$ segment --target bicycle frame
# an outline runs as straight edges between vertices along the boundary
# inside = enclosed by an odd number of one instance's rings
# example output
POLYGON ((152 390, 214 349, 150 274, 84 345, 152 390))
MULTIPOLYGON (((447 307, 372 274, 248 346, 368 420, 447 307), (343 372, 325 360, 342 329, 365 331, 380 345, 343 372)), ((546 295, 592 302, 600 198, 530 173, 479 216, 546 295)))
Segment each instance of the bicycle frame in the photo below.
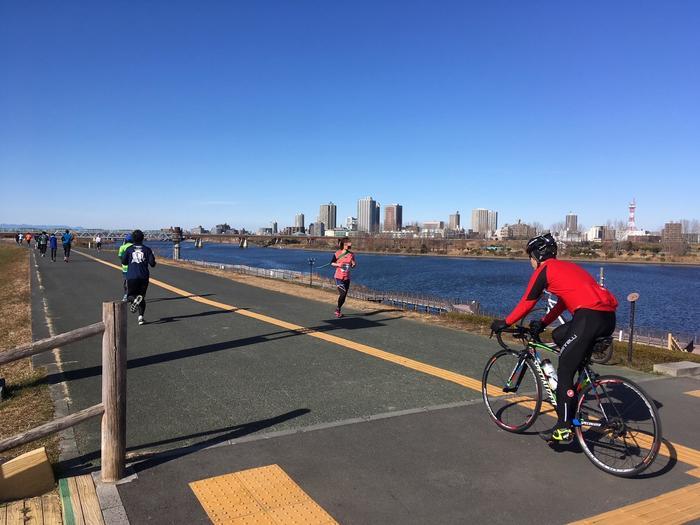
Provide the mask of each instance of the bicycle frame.
MULTIPOLYGON (((548 402, 555 408, 557 407, 556 394, 552 389, 541 365, 542 359, 540 351, 545 351, 560 355, 555 345, 533 340, 527 340, 527 347, 521 351, 517 362, 506 383, 506 387, 502 390, 507 393, 517 392, 525 373, 525 363, 529 358, 534 365, 545 392, 544 400, 548 402)), ((586 364, 581 369, 575 385, 576 390, 579 394, 588 384, 594 384, 598 374, 586 364)), ((574 422, 575 426, 594 427, 601 427, 605 424, 575 418, 574 422)), ((601 401, 601 397, 596 386, 593 391, 602 414, 607 421, 609 418, 601 401)), ((604 396, 609 397, 604 388, 604 396)))

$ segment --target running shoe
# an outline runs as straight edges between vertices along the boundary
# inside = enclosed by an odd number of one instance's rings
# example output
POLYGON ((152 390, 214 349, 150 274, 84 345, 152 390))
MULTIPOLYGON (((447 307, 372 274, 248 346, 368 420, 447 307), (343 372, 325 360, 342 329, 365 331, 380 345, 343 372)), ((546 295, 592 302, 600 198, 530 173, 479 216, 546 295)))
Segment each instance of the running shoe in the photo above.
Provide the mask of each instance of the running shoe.
POLYGON ((138 309, 138 307, 143 300, 143 296, 139 295, 135 297, 130 306, 130 311, 135 314, 138 309))
POLYGON ((143 316, 141 315, 139 315, 138 319, 138 323, 139 325, 143 325, 145 324, 145 320, 143 316))
POLYGON ((344 317, 343 316, 343 315, 339 309, 336 309, 335 313, 335 317, 338 318, 344 317))
POLYGON ((122 301, 125 302, 128 300, 128 294, 124 294, 122 301))

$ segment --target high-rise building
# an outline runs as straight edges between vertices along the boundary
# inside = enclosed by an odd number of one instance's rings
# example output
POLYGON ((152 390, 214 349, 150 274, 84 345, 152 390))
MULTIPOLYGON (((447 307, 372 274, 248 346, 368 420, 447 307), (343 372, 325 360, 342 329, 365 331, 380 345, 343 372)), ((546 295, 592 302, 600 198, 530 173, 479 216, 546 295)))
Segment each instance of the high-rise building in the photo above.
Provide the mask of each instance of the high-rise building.
POLYGON ((358 227, 358 219, 355 217, 347 217, 346 222, 346 229, 350 231, 357 231, 358 227))
POLYGON ((384 226, 384 231, 400 231, 403 225, 402 222, 402 205, 398 204, 391 204, 389 205, 385 205, 384 226))
POLYGON ((370 233, 378 231, 379 221, 379 210, 378 203, 371 197, 366 197, 358 200, 358 215, 357 219, 358 227, 357 226, 358 231, 370 233))
POLYGON ((452 230, 459 230, 461 227, 461 220, 459 211, 456 211, 456 213, 449 216, 449 229, 452 230))
POLYGON ((496 211, 480 208, 472 210, 472 230, 482 235, 488 236, 497 230, 498 222, 498 212, 496 211))
POLYGON ((567 232, 578 232, 578 218, 576 214, 570 212, 570 213, 566 215, 565 228, 567 232))
POLYGON ((299 213, 295 215, 295 228, 299 228, 304 229, 305 225, 305 218, 303 213, 299 213))
POLYGON ((274 220, 271 224, 271 233, 273 234, 277 234, 278 232, 278 223, 275 221, 274 220))
POLYGON ((376 202, 374 210, 374 221, 373 219, 374 227, 374 232, 378 232, 380 229, 381 218, 381 214, 380 203, 376 202))
POLYGON ((323 223, 326 229, 335 229, 337 224, 337 210, 336 205, 331 202, 330 203, 321 205, 320 208, 318 220, 323 223))
POLYGON ((667 222, 662 231, 662 241, 666 243, 680 243, 684 241, 682 233, 682 223, 678 222, 667 222))

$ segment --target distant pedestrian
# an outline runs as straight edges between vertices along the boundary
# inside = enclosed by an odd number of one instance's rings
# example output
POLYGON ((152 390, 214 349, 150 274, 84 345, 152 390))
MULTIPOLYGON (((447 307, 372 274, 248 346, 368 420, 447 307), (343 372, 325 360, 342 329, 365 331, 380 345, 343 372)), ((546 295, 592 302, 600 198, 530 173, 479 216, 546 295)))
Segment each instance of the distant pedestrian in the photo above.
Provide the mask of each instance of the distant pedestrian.
POLYGON ((57 246, 57 238, 55 233, 52 233, 49 238, 50 257, 51 257, 52 262, 56 262, 57 246))
POLYGON ((43 231, 38 235, 37 240, 38 247, 42 257, 45 257, 46 252, 48 243, 48 237, 47 232, 43 231))
POLYGON ((336 267, 335 276, 336 285, 339 293, 335 315, 338 319, 343 316, 341 310, 346 299, 350 284, 350 270, 356 266, 355 255, 351 252, 352 242, 348 239, 344 239, 340 241, 340 249, 335 252, 331 261, 331 266, 336 267))
POLYGON ((20 245, 22 244, 23 236, 22 234, 18 232, 15 236, 15 240, 18 245, 20 245))
POLYGON ((32 238, 32 234, 28 232, 26 234, 25 232, 24 238, 28 247, 30 247, 31 242, 32 238))
POLYGON ((100 235, 98 233, 95 238, 96 247, 97 251, 100 251, 102 246, 102 240, 100 235))
MULTIPOLYGON (((128 248, 133 245, 132 238, 132 234, 127 234, 124 239, 123 244, 119 247, 118 252, 118 256, 120 260, 128 248)), ((127 301, 128 295, 127 280, 128 264, 122 264, 123 286, 124 293, 122 301, 127 301)))
POLYGON ((74 237, 72 233, 68 229, 67 228, 62 236, 62 242, 64 253, 64 262, 68 262, 70 255, 71 248, 74 237))
POLYGON ((144 316, 146 307, 146 302, 145 297, 149 282, 150 274, 149 267, 155 267, 156 263, 154 255, 152 251, 149 247, 143 245, 144 235, 141 230, 135 230, 132 234, 132 239, 133 245, 128 247, 124 252, 121 258, 122 265, 127 265, 127 298, 130 303, 130 309, 132 313, 139 312, 138 321, 139 325, 145 324, 144 316))

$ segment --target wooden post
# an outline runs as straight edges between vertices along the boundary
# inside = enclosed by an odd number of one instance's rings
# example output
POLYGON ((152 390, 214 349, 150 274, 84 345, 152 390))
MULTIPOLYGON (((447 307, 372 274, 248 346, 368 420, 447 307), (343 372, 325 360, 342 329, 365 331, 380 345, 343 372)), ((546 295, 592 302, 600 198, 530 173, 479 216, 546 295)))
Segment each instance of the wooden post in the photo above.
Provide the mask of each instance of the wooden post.
POLYGON ((105 411, 102 421, 101 456, 102 482, 115 482, 124 477, 126 438, 126 398, 127 322, 126 303, 121 301, 103 303, 103 315, 104 331, 102 349, 102 399, 105 411))

